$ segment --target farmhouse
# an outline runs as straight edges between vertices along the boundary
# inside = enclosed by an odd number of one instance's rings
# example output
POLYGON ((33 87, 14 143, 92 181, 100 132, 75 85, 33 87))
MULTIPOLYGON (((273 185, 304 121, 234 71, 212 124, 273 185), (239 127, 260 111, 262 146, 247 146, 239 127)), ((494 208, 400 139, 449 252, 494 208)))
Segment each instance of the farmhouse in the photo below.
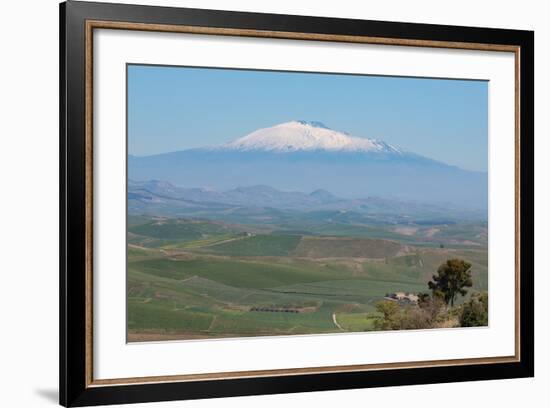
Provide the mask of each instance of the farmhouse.
POLYGON ((392 300, 402 303, 418 303, 419 298, 417 294, 402 292, 393 292, 395 293, 387 294, 385 299, 392 300))

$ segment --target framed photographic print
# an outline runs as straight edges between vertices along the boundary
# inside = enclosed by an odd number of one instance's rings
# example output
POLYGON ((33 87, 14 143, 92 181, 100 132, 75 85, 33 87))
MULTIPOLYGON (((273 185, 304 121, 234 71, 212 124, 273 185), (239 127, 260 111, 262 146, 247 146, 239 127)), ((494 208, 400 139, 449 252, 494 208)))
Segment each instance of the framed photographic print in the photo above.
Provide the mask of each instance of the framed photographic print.
POLYGON ((534 376, 533 277, 533 153, 534 33, 524 31, 68 1, 61 4, 60 141, 61 240, 60 265, 60 403, 66 406, 79 406, 534 376))

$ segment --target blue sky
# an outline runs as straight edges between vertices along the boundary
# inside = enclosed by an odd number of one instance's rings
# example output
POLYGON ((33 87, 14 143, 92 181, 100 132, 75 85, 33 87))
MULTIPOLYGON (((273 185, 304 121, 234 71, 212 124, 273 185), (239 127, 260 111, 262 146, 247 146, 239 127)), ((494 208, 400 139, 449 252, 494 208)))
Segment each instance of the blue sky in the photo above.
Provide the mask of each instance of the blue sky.
POLYGON ((488 83, 484 81, 453 80, 305 73, 130 65, 128 69, 128 152, 140 156, 224 143, 245 135, 257 129, 293 120, 319 121, 333 129, 347 132, 355 136, 380 139, 419 154, 467 169, 486 171, 488 148, 488 83))

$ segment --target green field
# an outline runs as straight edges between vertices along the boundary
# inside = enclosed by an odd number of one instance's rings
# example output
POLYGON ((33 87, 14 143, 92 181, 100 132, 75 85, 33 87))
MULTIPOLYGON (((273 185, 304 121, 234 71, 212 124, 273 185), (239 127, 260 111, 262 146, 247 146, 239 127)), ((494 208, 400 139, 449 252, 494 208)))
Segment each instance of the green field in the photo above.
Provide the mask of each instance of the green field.
POLYGON ((450 258, 462 258, 472 263, 474 286, 471 291, 487 289, 487 254, 486 225, 405 226, 321 225, 316 224, 261 226, 233 224, 196 219, 174 219, 140 216, 130 218, 128 232, 127 295, 129 341, 326 333, 373 330, 374 304, 387 294, 399 291, 415 293, 428 291, 427 282, 440 264, 450 258))

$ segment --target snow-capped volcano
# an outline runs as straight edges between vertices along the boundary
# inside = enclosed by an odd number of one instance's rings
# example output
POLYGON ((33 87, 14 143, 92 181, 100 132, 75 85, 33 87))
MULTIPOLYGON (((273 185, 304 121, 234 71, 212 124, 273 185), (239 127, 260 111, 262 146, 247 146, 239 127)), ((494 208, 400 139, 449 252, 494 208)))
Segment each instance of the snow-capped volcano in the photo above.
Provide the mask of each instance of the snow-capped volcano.
POLYGON ((320 122, 309 122, 300 120, 279 124, 272 127, 259 129, 245 136, 220 146, 225 149, 246 151, 253 150, 280 152, 314 151, 318 150, 335 151, 364 152, 401 154, 402 150, 379 140, 355 137, 343 132, 332 130, 320 122))
POLYGON ((234 141, 216 146, 189 149, 150 156, 128 158, 128 176, 135 180, 166 180, 178 186, 198 188, 209 187, 222 192, 244 186, 267 186, 283 191, 310 192, 316 190, 327 190, 341 198, 352 199, 374 196, 389 197, 426 202, 451 202, 458 205, 485 208, 487 204, 487 174, 463 170, 390 145, 382 141, 352 136, 342 132, 330 129, 318 122, 292 121, 267 128, 259 129, 234 141))

